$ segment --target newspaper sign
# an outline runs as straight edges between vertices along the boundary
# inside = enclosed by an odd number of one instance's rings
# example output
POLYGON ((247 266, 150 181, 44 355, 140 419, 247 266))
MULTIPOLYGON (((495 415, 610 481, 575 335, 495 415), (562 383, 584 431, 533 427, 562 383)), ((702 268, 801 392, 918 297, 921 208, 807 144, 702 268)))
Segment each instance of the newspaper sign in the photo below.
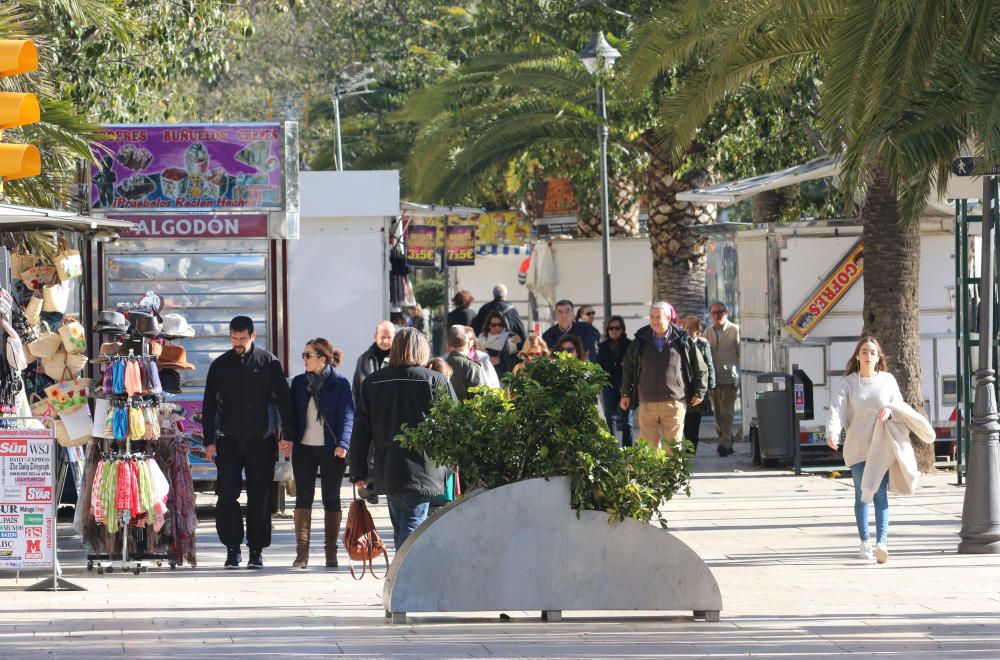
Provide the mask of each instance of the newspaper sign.
POLYGON ((785 327, 799 341, 803 341, 822 319, 861 277, 863 273, 863 241, 859 238, 786 322, 785 327))
POLYGON ((17 569, 53 567, 55 542, 54 497, 54 444, 51 431, 46 429, 0 429, 0 568, 17 569))

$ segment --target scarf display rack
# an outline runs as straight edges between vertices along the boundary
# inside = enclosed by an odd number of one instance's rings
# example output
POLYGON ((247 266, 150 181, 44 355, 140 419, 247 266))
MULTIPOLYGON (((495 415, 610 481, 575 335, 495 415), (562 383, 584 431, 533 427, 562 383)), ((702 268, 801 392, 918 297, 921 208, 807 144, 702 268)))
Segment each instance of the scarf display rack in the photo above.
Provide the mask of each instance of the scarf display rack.
POLYGON ((193 486, 187 455, 187 443, 175 418, 178 407, 166 401, 157 376, 156 358, 150 351, 151 340, 132 330, 127 333, 111 333, 134 345, 127 355, 107 355, 100 390, 94 393, 99 418, 95 428, 103 425, 105 437, 94 437, 88 447, 84 484, 82 537, 87 548, 87 571, 97 569, 98 574, 112 573, 117 569, 137 575, 147 571, 151 565, 162 566, 166 562, 172 570, 186 562, 196 566, 195 533, 197 524, 193 486), (113 476, 113 483, 104 481, 113 476))

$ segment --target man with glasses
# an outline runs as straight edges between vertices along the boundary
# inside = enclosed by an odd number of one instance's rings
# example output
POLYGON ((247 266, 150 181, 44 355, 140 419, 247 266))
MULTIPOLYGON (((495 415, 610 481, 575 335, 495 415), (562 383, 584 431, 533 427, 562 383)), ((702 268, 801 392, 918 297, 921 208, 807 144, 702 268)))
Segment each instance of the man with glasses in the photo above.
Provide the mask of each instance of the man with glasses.
POLYGON ((728 309, 722 302, 716 302, 711 305, 710 312, 712 323, 705 335, 710 345, 716 376, 716 387, 709 393, 718 441, 717 453, 723 457, 733 454, 734 433, 732 429, 739 373, 740 327, 728 320, 728 309))
POLYGON ((555 351, 560 338, 567 334, 579 337, 583 343, 589 361, 596 361, 597 355, 597 343, 599 339, 599 333, 592 325, 574 320, 574 305, 571 300, 562 299, 555 304, 556 323, 542 334, 542 338, 551 351, 555 351))
POLYGON ((216 463, 218 475, 217 484, 216 527, 220 541, 228 548, 225 568, 234 569, 239 566, 244 535, 244 522, 239 500, 243 487, 243 474, 245 470, 247 495, 246 538, 250 553, 247 569, 263 569, 262 552, 271 542, 271 493, 278 448, 270 413, 271 403, 276 406, 284 439, 295 438, 295 421, 290 391, 282 366, 275 356, 254 344, 256 336, 253 321, 247 316, 236 316, 230 323, 231 350, 224 353, 213 361, 208 371, 204 393, 202 421, 206 458, 216 463))

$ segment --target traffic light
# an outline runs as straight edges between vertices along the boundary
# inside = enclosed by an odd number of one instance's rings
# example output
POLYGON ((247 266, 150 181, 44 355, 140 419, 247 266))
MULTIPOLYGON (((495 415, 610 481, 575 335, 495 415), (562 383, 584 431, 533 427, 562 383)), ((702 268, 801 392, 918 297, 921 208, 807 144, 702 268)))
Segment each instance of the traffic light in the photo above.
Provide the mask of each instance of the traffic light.
MULTIPOLYGON (((41 161, 39 152, 35 146, 26 144, 0 144, 0 179, 10 180, 40 175, 41 170, 41 161)), ((0 92, 0 130, 19 127, 40 121, 40 109, 36 96, 30 93, 0 92)), ((0 77, 22 74, 37 69, 38 63, 37 48, 31 40, 0 40, 0 77)))

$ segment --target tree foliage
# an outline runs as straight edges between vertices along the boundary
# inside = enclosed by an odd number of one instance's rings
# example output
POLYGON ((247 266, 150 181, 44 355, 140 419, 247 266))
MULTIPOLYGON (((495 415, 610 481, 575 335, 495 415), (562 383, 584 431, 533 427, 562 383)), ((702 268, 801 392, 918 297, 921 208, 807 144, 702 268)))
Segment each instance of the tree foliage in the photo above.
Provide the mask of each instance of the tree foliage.
POLYGON ((573 508, 606 511, 619 520, 629 517, 644 521, 655 519, 666 525, 659 508, 678 491, 689 492, 690 459, 679 451, 671 457, 652 452, 646 444, 620 449, 596 407, 597 395, 607 383, 607 375, 599 366, 564 355, 533 359, 519 373, 504 376, 509 391, 479 388, 471 399, 461 402, 439 396, 427 418, 415 428, 404 428, 399 438, 401 445, 429 454, 437 463, 458 467, 464 481, 490 488, 534 477, 569 476, 573 508))

